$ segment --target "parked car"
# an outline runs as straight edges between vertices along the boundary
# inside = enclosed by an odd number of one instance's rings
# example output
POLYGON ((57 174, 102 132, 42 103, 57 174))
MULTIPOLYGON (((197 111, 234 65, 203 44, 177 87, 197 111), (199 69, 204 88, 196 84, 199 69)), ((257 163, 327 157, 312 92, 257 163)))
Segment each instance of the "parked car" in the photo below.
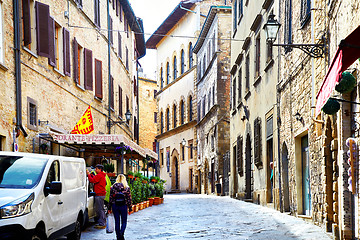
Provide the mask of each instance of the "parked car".
MULTIPOLYGON (((88 181, 86 175, 86 168, 84 159, 68 157, 27 153, 9 152, 0 152, 0 239, 45 239, 49 238, 53 239, 65 235, 70 239, 80 239, 81 233, 81 228, 85 223, 89 216, 88 207, 88 181)), ((91 208, 91 215, 93 211, 91 208)))

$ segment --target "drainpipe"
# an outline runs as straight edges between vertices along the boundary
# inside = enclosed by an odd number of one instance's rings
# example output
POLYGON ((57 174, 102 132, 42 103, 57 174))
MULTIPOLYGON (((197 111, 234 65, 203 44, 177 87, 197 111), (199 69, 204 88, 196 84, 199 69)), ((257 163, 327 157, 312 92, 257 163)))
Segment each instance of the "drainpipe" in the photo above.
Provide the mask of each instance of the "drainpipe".
POLYGON ((108 134, 111 134, 111 123, 110 125, 111 117, 111 98, 110 98, 112 90, 111 81, 111 52, 110 35, 111 35, 110 30, 110 11, 109 0, 107 0, 107 12, 108 28, 107 26, 108 32, 108 87, 109 85, 108 92, 108 97, 109 95, 108 104, 108 119, 107 123, 109 123, 110 124, 106 124, 108 128, 108 134))
POLYGON ((15 61, 15 70, 16 92, 16 129, 21 130, 26 138, 28 135, 22 125, 22 105, 21 84, 21 68, 20 41, 20 15, 19 11, 20 11, 19 1, 17 0, 13 0, 14 20, 14 39, 15 61))
MULTIPOLYGON (((281 122, 280 113, 281 115, 280 109, 281 93, 281 89, 277 89, 276 93, 277 97, 277 126, 278 152, 278 167, 279 195, 279 202, 280 212, 283 212, 284 208, 283 210, 282 191, 281 172, 282 168, 281 167, 281 149, 280 132, 281 122)), ((277 79, 280 79, 280 67, 281 67, 280 63, 281 57, 280 48, 278 48, 278 64, 277 75, 278 75, 277 79)), ((279 20, 280 22, 281 14, 281 1, 279 1, 279 20)))

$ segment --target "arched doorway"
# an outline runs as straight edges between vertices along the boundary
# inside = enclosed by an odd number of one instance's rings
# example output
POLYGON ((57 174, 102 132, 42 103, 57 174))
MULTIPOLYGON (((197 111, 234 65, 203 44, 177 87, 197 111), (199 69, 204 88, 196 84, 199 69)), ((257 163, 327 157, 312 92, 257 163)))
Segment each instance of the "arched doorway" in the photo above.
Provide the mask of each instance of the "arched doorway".
POLYGON ((252 181, 253 183, 252 174, 252 170, 251 166, 252 162, 251 156, 252 158, 251 151, 251 141, 250 136, 248 133, 246 140, 246 146, 245 151, 246 153, 245 158, 246 163, 245 170, 245 198, 248 199, 252 199, 252 194, 253 188, 252 181))
POLYGON ((180 184, 180 169, 179 160, 179 155, 177 151, 178 150, 174 150, 172 154, 171 172, 171 189, 174 191, 179 191, 181 187, 180 184))
POLYGON ((283 193, 283 207, 284 212, 289 212, 290 210, 290 205, 289 186, 289 162, 288 151, 287 147, 285 143, 283 143, 282 150, 282 173, 283 193))

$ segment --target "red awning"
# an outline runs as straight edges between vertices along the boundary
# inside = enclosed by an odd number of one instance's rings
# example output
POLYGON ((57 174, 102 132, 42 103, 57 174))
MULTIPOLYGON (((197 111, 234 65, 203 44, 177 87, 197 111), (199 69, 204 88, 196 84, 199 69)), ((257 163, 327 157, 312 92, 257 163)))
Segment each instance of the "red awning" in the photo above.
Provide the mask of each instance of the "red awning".
POLYGON ((353 32, 340 42, 339 46, 326 75, 322 85, 317 95, 316 112, 316 116, 319 114, 322 108, 329 98, 336 85, 339 81, 342 73, 344 71, 351 65, 360 57, 360 45, 359 41, 360 37, 360 25, 353 32))

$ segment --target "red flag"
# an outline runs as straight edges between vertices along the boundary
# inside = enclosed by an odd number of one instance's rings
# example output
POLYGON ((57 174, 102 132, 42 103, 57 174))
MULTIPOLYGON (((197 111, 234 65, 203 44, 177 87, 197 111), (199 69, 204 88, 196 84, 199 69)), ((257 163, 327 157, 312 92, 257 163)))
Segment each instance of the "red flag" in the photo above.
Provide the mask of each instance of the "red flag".
POLYGON ((91 106, 89 106, 74 128, 71 132, 71 134, 89 134, 94 131, 93 121, 92 116, 91 110, 91 106))

